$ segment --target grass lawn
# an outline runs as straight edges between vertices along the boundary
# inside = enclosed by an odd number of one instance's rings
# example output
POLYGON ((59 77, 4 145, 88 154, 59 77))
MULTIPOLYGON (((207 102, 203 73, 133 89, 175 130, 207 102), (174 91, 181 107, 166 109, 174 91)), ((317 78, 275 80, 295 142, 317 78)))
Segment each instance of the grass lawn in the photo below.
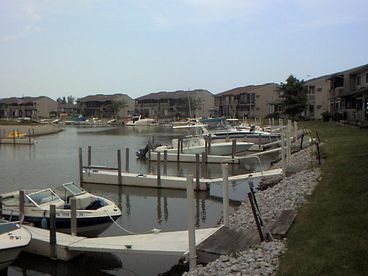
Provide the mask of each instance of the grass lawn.
POLYGON ((278 275, 368 275, 368 130, 363 130, 347 126, 340 126, 334 123, 314 122, 303 122, 301 126, 310 129, 314 134, 317 129, 320 138, 323 143, 322 149, 323 153, 327 157, 321 168, 323 178, 306 204, 301 209, 288 235, 288 250, 281 259, 278 275))

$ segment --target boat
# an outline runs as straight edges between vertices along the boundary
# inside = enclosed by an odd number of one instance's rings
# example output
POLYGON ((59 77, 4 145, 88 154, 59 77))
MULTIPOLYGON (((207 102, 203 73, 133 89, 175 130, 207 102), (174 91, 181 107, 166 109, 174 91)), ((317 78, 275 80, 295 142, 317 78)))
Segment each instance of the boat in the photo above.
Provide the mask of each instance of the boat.
POLYGON ((12 130, 14 131, 10 131, 5 137, 1 137, 0 140, 0 144, 24 144, 28 145, 36 143, 35 142, 35 140, 27 135, 26 133, 20 132, 16 130, 12 130))
MULTIPOLYGON (((182 153, 189 154, 200 154, 205 151, 206 142, 204 136, 187 136, 183 138, 182 153)), ((233 146, 232 141, 214 141, 210 146, 208 152, 209 155, 231 155, 233 150, 233 146)), ((178 139, 173 139, 171 145, 158 146, 155 149, 156 152, 165 152, 163 151, 172 152, 178 152, 178 139)), ((241 153, 247 151, 254 144, 250 142, 236 142, 236 153, 241 153)))
POLYGON ((175 129, 182 129, 195 128, 199 128, 207 126, 199 121, 203 118, 188 118, 184 121, 180 121, 174 122, 172 128, 175 129))
POLYGON ((155 119, 147 118, 142 118, 142 116, 140 115, 135 115, 137 116, 132 116, 132 118, 128 121, 127 121, 126 125, 129 126, 149 126, 156 125, 156 123, 155 119))
MULTIPOLYGON (((24 221, 31 223, 36 227, 44 228, 48 228, 49 220, 49 215, 50 205, 56 205, 56 226, 58 232, 70 233, 71 203, 71 198, 75 198, 77 210, 77 228, 78 235, 90 237, 97 236, 110 226, 114 221, 121 216, 121 210, 109 199, 89 193, 73 183, 69 182, 58 186, 54 189, 49 188, 37 190, 24 190, 24 221)), ((3 201, 3 207, 9 210, 19 211, 19 191, 7 193, 2 195, 3 201)), ((3 216, 8 219, 12 214, 9 212, 4 211, 3 216)))
POLYGON ((242 141, 252 142, 256 144, 263 144, 275 141, 280 139, 280 133, 275 133, 269 132, 258 129, 254 125, 247 128, 244 126, 241 128, 236 128, 231 126, 228 121, 223 118, 209 118, 201 120, 202 124, 206 124, 206 127, 202 127, 202 135, 209 136, 214 140, 225 141, 229 139, 236 139, 242 141))
MULTIPOLYGON (((6 268, 17 258, 19 254, 24 248, 28 246, 31 241, 31 234, 29 231, 22 227, 22 217, 21 220, 17 221, 8 220, 0 219, 0 273, 2 276, 2 271, 6 271, 6 268)), ((21 217, 19 214, 18 217, 21 217)))

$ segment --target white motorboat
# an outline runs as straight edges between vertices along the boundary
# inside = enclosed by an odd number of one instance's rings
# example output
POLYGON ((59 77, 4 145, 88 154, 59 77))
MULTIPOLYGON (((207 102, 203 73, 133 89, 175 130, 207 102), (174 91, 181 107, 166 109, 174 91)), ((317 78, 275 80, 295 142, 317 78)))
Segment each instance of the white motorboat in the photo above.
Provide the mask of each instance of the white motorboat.
POLYGON ((256 129, 256 126, 251 126, 247 129, 248 128, 235 128, 230 125, 224 118, 209 118, 200 121, 208 126, 202 127, 203 135, 210 136, 214 140, 224 141, 228 139, 238 139, 239 141, 243 141, 252 142, 257 144, 260 143, 262 144, 272 142, 280 139, 280 134, 268 132, 256 129))
POLYGON ((142 118, 141 114, 140 115, 134 116, 125 124, 128 126, 148 126, 155 125, 156 121, 154 119, 148 118, 142 118))
MULTIPOLYGON (((188 136, 183 138, 182 153, 195 154, 200 154, 205 151, 205 138, 201 136, 188 136)), ((231 155, 233 147, 232 141, 225 141, 223 142, 217 142, 211 143, 209 149, 208 154, 213 155, 231 155)), ((165 152, 163 151, 172 152, 178 152, 178 139, 172 139, 172 145, 166 146, 160 146, 156 147, 155 151, 160 152, 165 152)), ((236 153, 241 153, 246 151, 254 144, 249 142, 236 142, 236 153)))
POLYGON ((31 240, 31 234, 29 231, 22 227, 22 221, 12 221, 0 219, 0 274, 17 258, 19 254, 24 248, 28 246, 31 240))
MULTIPOLYGON (((70 233, 70 220, 71 216, 70 201, 72 197, 76 199, 77 215, 77 227, 78 235, 91 237, 96 236, 109 227, 114 221, 121 216, 121 211, 115 203, 106 198, 94 195, 85 191, 71 182, 63 184, 54 189, 49 188, 47 189, 25 191, 24 206, 24 221, 31 223, 36 227, 48 228, 50 205, 56 205, 56 225, 57 231, 70 233)), ((3 199, 3 205, 8 211, 4 210, 3 215, 6 219, 12 215, 9 210, 19 211, 19 191, 8 193, 2 195, 3 199)))

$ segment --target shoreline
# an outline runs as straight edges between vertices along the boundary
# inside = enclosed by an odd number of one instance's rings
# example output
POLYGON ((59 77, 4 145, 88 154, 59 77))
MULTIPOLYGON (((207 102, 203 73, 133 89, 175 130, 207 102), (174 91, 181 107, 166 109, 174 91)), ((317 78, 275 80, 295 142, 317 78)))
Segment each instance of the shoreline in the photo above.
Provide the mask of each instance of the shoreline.
MULTIPOLYGON (((296 172, 283 180, 280 178, 277 184, 264 190, 257 191, 256 195, 262 217, 266 224, 275 221, 280 215, 283 210, 290 209, 297 210, 301 205, 307 201, 306 197, 312 194, 321 177, 320 170, 316 165, 315 152, 315 147, 312 145, 302 150, 291 155, 291 159, 288 168, 296 172)), ((224 255, 205 266, 199 265, 193 270, 182 274, 187 276, 202 275, 269 275, 273 274, 277 271, 280 257, 287 248, 287 238, 280 240, 276 240, 269 242, 264 242, 254 248, 239 252, 236 257, 224 255)), ((229 216, 230 228, 246 230, 256 229, 249 201, 245 201, 229 216)), ((281 166, 281 162, 277 162, 272 166, 277 167, 281 166)))

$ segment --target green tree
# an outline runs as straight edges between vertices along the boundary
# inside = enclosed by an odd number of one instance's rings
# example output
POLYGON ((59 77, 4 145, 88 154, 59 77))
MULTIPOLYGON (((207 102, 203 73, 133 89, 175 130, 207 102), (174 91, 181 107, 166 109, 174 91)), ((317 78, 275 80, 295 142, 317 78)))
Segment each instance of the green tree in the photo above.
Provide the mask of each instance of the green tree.
POLYGON ((307 104, 307 98, 306 91, 307 89, 305 85, 303 80, 299 80, 292 75, 287 78, 286 83, 281 83, 279 89, 282 95, 280 95, 283 99, 282 105, 283 107, 283 113, 294 119, 304 111, 305 111, 307 104))
POLYGON ((123 109, 128 106, 127 101, 124 99, 120 99, 122 100, 113 101, 111 105, 115 119, 119 118, 118 117, 118 113, 119 113, 121 109, 123 109))
POLYGON ((67 103, 70 104, 74 104, 75 102, 75 98, 71 95, 67 97, 67 103))

